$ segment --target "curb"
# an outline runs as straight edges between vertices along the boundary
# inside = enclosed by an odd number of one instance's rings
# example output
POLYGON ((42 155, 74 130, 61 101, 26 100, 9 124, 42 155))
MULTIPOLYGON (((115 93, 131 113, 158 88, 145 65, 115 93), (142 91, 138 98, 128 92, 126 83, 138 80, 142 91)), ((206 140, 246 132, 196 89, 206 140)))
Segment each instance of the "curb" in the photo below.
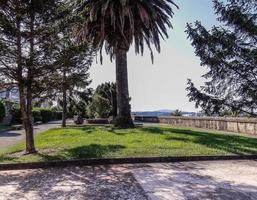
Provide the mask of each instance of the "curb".
POLYGON ((0 164, 0 171, 9 170, 17 170, 30 169, 49 168, 58 167, 81 166, 90 166, 105 165, 128 164, 132 164, 167 163, 184 162, 201 161, 214 161, 237 160, 257 160, 257 155, 238 155, 233 156, 201 156, 179 157, 153 157, 131 158, 121 158, 99 159, 93 159, 75 160, 59 161, 39 162, 29 163, 7 164, 0 164))

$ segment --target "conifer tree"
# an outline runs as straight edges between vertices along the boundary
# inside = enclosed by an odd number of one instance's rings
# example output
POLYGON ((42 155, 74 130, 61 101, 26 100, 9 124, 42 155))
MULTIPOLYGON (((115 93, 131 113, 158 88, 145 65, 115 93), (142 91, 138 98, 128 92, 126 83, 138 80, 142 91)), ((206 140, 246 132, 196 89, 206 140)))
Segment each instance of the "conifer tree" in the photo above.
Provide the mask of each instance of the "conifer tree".
POLYGON ((224 3, 219 0, 214 0, 214 10, 218 17, 217 19, 221 22, 221 26, 214 26, 211 30, 207 30, 199 21, 194 24, 187 24, 187 33, 192 42, 196 55, 201 59, 201 64, 207 68, 208 72, 203 76, 206 80, 205 85, 198 89, 190 79, 188 83, 188 88, 190 101, 196 101, 196 107, 201 107, 208 115, 216 114, 220 114, 225 111, 238 112, 252 116, 256 116, 257 102, 257 95, 256 91, 257 87, 257 0, 229 0, 224 3))
POLYGON ((53 24, 57 15, 57 9, 60 3, 58 0, 0 0, 0 80, 2 85, 7 84, 16 84, 19 90, 20 107, 22 115, 22 119, 26 134, 26 153, 36 153, 34 142, 33 131, 32 103, 34 98, 39 96, 45 87, 47 80, 51 73, 51 47, 55 40, 53 30, 53 24))

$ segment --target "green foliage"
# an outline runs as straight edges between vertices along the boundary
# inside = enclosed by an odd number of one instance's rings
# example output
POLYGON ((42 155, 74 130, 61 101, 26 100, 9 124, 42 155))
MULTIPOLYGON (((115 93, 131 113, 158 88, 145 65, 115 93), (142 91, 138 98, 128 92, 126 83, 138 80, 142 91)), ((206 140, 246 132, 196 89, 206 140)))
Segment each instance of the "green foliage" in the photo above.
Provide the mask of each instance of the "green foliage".
POLYGON ((111 107, 110 103, 109 103, 108 99, 106 99, 99 95, 95 94, 92 99, 92 101, 90 105, 89 105, 87 110, 90 117, 99 118, 105 118, 109 117, 110 112, 112 108, 111 107))
POLYGON ((21 124, 22 122, 22 116, 19 106, 13 106, 11 110, 12 118, 12 124, 21 124))
POLYGON ((5 106, 3 101, 1 99, 0 102, 0 123, 2 121, 5 116, 5 106))
POLYGON ((232 113, 243 113, 248 116, 257 117, 257 95, 256 91, 257 85, 256 79, 257 75, 257 18, 257 1, 253 0, 230 0, 224 1, 218 0, 214 0, 214 9, 222 26, 214 26, 211 30, 207 30, 199 21, 187 25, 187 32, 192 44, 195 49, 195 54, 201 59, 201 64, 207 68, 207 73, 203 76, 206 80, 205 84, 198 89, 190 79, 188 82, 188 88, 190 101, 196 102, 196 107, 200 107, 208 115, 223 115, 224 112, 228 111, 232 113))
POLYGON ((62 118, 62 111, 56 111, 52 110, 52 120, 61 120, 62 118))
MULTIPOLYGON (((145 44, 150 50, 153 59, 153 54, 151 45, 154 45, 158 52, 160 52, 160 40, 168 36, 168 32, 167 28, 173 28, 170 19, 174 16, 173 7, 177 7, 173 0, 142 0, 138 1, 132 0, 115 1, 115 0, 110 1, 102 0, 90 0, 82 2, 79 0, 74 3, 77 13, 82 17, 84 22, 81 26, 78 32, 81 39, 85 39, 93 42, 93 45, 99 48, 101 56, 102 54, 102 49, 106 50, 107 54, 110 54, 112 60, 117 48, 126 49, 128 50, 131 44, 135 43, 135 52, 138 54, 143 54, 145 44)), ((101 60, 102 62, 102 55, 101 60)))
POLYGON ((33 109, 33 114, 34 122, 38 122, 42 121, 42 118, 40 110, 36 109, 33 109))
MULTIPOLYGON (((41 122, 46 123, 50 121, 57 120, 61 120, 62 118, 62 112, 60 111, 48 109, 42 108, 33 108, 32 114, 33 113, 34 122, 41 122)), ((11 110, 12 116, 12 124, 21 124, 22 122, 22 115, 19 107, 17 106, 13 106, 11 110)))
POLYGON ((115 118, 117 115, 117 96, 116 87, 116 83, 107 82, 100 85, 96 88, 95 94, 100 96, 108 100, 111 107, 111 111, 110 115, 114 116, 115 118))
POLYGON ((40 113, 41 121, 44 123, 46 123, 54 119, 54 115, 51 109, 43 108, 34 108, 33 110, 39 113, 40 113))

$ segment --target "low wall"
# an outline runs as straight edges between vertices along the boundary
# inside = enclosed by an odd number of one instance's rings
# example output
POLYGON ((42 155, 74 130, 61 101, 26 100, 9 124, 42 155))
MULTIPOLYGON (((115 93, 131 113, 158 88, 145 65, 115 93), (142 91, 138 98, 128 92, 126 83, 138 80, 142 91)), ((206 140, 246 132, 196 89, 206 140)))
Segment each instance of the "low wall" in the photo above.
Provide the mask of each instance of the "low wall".
POLYGON ((189 127, 202 128, 207 129, 224 131, 233 132, 243 133, 257 135, 257 119, 253 118, 227 118, 205 117, 153 117, 135 116, 135 121, 144 122, 155 123, 168 124, 178 126, 189 127))

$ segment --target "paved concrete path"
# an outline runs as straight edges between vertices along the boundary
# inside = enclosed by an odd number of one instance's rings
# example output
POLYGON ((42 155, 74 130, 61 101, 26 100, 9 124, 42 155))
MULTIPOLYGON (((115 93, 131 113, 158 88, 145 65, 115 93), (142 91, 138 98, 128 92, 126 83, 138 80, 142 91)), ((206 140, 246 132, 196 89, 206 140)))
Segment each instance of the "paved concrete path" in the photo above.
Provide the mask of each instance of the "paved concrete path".
MULTIPOLYGON (((0 151, 13 145, 25 139, 25 131, 23 130, 9 130, 11 131, 0 132, 0 151)), ((45 124, 34 126, 35 135, 36 135, 52 128, 55 128, 60 127, 61 122, 59 121, 54 121, 56 122, 51 122, 47 124, 45 124)))
POLYGON ((0 172, 0 200, 15 200, 19 199, 40 200, 46 200, 50 199, 61 200, 83 200, 87 199, 94 200, 143 200, 147 199, 156 200, 257 200, 257 161, 216 161, 214 162, 194 162, 182 163, 164 164, 108 166, 103 167, 80 167, 60 168, 33 170, 11 171, 4 171, 0 172))
POLYGON ((135 177, 144 189, 150 199, 155 200, 257 200, 257 161, 221 161, 219 162, 194 162, 170 164, 154 164, 146 167, 135 169, 133 173, 135 177))

